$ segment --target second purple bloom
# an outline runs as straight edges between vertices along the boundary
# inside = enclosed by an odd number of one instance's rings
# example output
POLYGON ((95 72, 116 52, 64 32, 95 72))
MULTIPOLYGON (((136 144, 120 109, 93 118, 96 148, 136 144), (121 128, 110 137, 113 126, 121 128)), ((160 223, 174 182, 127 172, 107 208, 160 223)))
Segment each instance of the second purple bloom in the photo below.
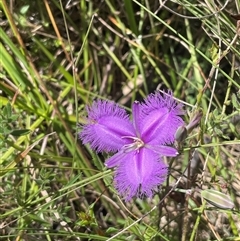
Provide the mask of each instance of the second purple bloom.
POLYGON ((142 103, 135 101, 132 107, 132 121, 129 117, 125 110, 113 102, 98 100, 93 102, 92 106, 87 108, 88 117, 87 122, 80 133, 80 137, 84 144, 90 144, 91 148, 99 152, 116 152, 113 156, 106 160, 105 165, 109 168, 116 168, 116 172, 114 178, 115 186, 120 195, 124 197, 127 202, 134 197, 144 197, 142 196, 152 197, 155 189, 165 181, 168 173, 168 168, 161 158, 164 156, 176 156, 178 153, 176 149, 170 146, 174 141, 174 136, 177 129, 184 124, 180 116, 184 114, 181 104, 177 103, 173 98, 171 94, 166 93, 162 95, 158 92, 154 94, 150 94, 142 103))

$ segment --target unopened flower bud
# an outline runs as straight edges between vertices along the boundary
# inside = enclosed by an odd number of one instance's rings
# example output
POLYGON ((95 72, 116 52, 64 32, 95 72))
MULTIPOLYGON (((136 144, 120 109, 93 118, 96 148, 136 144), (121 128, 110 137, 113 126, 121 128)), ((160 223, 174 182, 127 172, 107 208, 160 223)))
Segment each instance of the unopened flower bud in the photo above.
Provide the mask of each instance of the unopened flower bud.
POLYGON ((209 189, 201 191, 201 196, 208 202, 214 206, 221 209, 233 209, 235 205, 234 204, 231 198, 227 195, 215 190, 211 189, 209 189))
POLYGON ((195 127, 197 127, 200 122, 203 115, 203 114, 202 110, 198 109, 200 110, 197 110, 190 122, 186 127, 186 128, 189 134, 195 127))
POLYGON ((186 139, 187 135, 187 130, 185 126, 180 126, 177 130, 175 134, 175 138, 177 142, 182 142, 186 139))

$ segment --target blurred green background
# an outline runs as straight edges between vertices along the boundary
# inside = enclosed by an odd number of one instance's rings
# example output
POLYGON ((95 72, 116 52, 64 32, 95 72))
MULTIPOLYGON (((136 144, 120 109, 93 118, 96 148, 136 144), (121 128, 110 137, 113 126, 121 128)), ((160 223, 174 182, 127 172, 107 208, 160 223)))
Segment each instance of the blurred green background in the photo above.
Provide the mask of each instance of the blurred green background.
POLYGON ((104 1, 60 0, 0 0, 0 240, 48 240, 167 240, 171 241, 206 240, 240 240, 239 194, 240 190, 239 176, 240 164, 240 137, 239 20, 240 1, 214 1, 208 0, 190 1, 108 0, 104 1), (85 107, 97 98, 113 100, 129 110, 133 101, 140 100, 156 90, 172 90, 175 98, 184 103, 186 111, 185 120, 187 125, 197 113, 203 112, 201 121, 182 143, 176 143, 180 153, 177 158, 164 160, 169 164, 169 177, 165 184, 157 190, 153 199, 137 199, 125 204, 113 188, 113 170, 107 170, 104 165, 104 161, 108 156, 104 153, 95 153, 87 146, 83 146, 77 135, 84 121, 85 107), (221 209, 211 197, 204 202, 200 190, 214 189, 226 195, 220 197, 232 200, 234 208, 221 209))

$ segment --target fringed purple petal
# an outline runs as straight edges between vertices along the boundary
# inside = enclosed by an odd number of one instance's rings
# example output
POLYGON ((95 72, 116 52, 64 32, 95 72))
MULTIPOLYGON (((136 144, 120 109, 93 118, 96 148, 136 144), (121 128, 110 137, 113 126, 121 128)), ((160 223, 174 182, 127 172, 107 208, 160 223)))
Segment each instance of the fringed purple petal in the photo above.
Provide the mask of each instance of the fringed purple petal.
POLYGON ((145 143, 158 144, 170 144, 174 141, 174 137, 175 133, 179 126, 183 125, 183 120, 178 116, 183 114, 182 105, 177 103, 171 96, 166 94, 163 97, 158 91, 154 94, 150 95, 145 101, 145 102, 141 107, 142 114, 141 117, 141 136, 145 143))
POLYGON ((166 113, 164 116, 161 114, 162 110, 160 109, 155 111, 154 111, 143 119, 142 132, 142 139, 145 143, 158 144, 171 144, 175 139, 175 134, 178 128, 182 125, 183 125, 183 120, 179 117, 170 112, 166 113))
POLYGON ((156 92, 152 94, 149 94, 145 101, 145 102, 143 105, 143 109, 144 114, 148 115, 152 110, 160 108, 166 108, 172 111, 176 115, 184 115, 185 113, 185 111, 183 109, 183 105, 175 100, 174 99, 171 91, 168 91, 168 93, 165 93, 161 94, 160 92, 156 92))
POLYGON ((127 202, 134 196, 141 197, 152 197, 154 189, 159 185, 163 183, 167 177, 168 171, 167 167, 159 158, 154 152, 146 148, 142 148, 137 151, 130 152, 125 155, 117 168, 115 178, 115 185, 120 195, 124 197, 127 202))
POLYGON ((100 101, 95 101, 91 107, 87 108, 88 116, 87 120, 87 124, 83 125, 83 128, 79 135, 80 138, 83 142, 83 144, 89 143, 91 147, 97 151, 107 151, 107 152, 120 150, 123 145, 130 143, 127 138, 121 138, 125 136, 130 136, 134 135, 134 129, 132 124, 129 119, 127 114, 124 109, 120 108, 119 106, 112 102, 98 100, 100 101))

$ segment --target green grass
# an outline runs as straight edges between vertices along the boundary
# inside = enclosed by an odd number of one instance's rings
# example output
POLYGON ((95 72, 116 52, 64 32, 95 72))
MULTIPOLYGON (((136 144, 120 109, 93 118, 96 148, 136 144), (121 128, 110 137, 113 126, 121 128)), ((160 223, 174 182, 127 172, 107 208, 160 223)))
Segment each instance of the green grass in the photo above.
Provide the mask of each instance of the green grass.
POLYGON ((179 1, 175 3, 167 0, 161 7, 158 1, 138 0, 110 1, 66 1, 60 0, 12 1, 0 0, 0 207, 0 240, 147 240, 190 241, 197 240, 240 240, 239 194, 240 190, 240 87, 239 68, 240 54, 239 49, 238 22, 231 16, 239 13, 240 1, 232 1, 224 6, 215 5, 214 1, 179 1), (180 155, 176 158, 165 160, 170 166, 169 178, 152 199, 136 199, 126 204, 117 194, 113 185, 114 170, 107 170, 104 165, 106 154, 97 154, 87 146, 83 146, 78 137, 79 128, 77 123, 84 124, 85 107, 97 98, 113 100, 129 110, 134 100, 140 100, 157 89, 162 90, 171 89, 178 100, 185 102, 186 113, 185 117, 186 125, 200 109, 203 113, 201 123, 190 132, 187 137, 179 146, 180 155), (234 201, 234 209, 220 209, 218 199, 210 189, 219 190, 225 199, 234 201), (207 190, 203 193, 212 200, 213 206, 201 198, 201 190, 207 190))

